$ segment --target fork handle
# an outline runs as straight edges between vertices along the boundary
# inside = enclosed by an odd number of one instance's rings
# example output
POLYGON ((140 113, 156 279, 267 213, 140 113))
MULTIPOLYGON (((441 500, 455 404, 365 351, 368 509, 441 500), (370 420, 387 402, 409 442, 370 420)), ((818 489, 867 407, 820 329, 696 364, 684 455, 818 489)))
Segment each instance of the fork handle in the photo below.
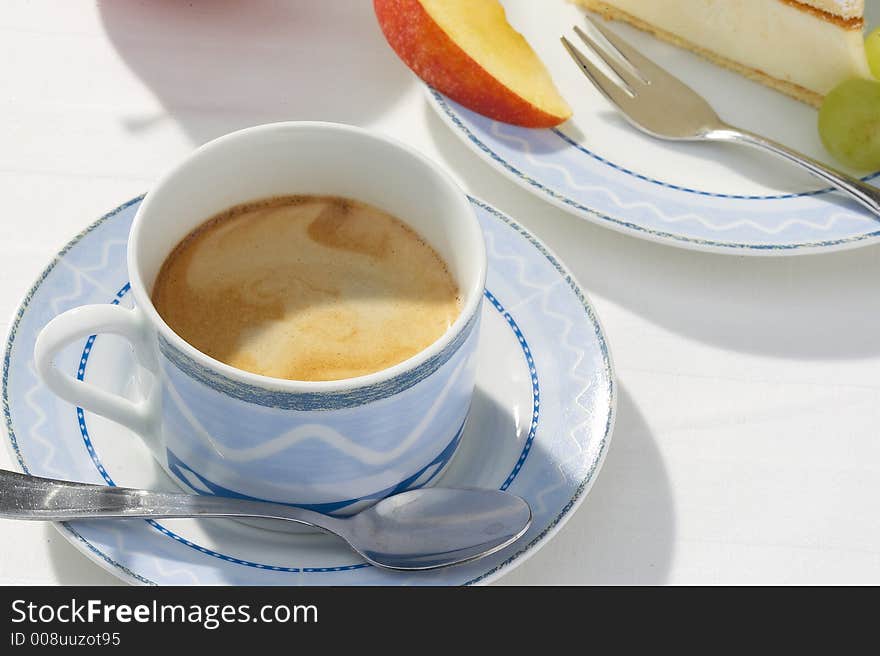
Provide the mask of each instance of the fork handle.
POLYGON ((708 133, 706 137, 710 139, 747 145, 763 150, 802 167, 815 176, 850 196, 874 214, 880 217, 880 189, 867 184, 856 178, 819 162, 768 138, 737 128, 726 126, 708 133))

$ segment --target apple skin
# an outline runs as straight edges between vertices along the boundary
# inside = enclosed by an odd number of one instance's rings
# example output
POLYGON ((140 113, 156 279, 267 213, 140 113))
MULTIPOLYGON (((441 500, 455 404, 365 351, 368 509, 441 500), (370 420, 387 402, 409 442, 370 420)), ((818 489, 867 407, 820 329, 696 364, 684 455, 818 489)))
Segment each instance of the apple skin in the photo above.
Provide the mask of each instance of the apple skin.
POLYGON ((374 0, 374 9, 380 26, 389 44, 398 55, 421 79, 440 92, 471 110, 498 121, 529 128, 546 128, 558 125, 566 120, 569 116, 557 116, 546 112, 507 88, 485 70, 446 34, 433 20, 418 0, 374 0))

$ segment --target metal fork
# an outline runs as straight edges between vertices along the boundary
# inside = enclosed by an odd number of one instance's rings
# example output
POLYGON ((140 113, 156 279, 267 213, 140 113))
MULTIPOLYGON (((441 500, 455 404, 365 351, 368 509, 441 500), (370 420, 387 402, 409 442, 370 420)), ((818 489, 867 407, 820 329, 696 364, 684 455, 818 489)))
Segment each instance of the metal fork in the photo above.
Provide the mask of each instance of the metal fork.
POLYGON ((682 141, 716 141, 743 144, 761 149, 799 166, 853 198, 876 215, 880 216, 880 190, 770 139, 730 125, 722 120, 704 98, 677 78, 644 56, 611 30, 586 19, 588 24, 605 38, 603 44, 575 26, 575 32, 594 55, 602 60, 619 78, 615 81, 607 75, 565 37, 561 37, 562 44, 590 81, 623 115, 635 128, 660 139, 682 141))

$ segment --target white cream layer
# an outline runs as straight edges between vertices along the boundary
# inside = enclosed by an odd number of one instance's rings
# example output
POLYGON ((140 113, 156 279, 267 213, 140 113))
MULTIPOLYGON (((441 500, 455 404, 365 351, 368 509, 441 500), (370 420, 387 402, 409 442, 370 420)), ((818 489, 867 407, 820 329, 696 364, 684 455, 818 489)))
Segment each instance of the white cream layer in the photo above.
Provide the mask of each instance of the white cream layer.
POLYGON ((871 77, 867 62, 861 30, 845 28, 835 23, 823 20, 811 13, 777 0, 602 0, 605 4, 615 7, 660 29, 682 38, 695 45, 778 79, 793 83, 823 95, 843 80, 854 77, 871 77))

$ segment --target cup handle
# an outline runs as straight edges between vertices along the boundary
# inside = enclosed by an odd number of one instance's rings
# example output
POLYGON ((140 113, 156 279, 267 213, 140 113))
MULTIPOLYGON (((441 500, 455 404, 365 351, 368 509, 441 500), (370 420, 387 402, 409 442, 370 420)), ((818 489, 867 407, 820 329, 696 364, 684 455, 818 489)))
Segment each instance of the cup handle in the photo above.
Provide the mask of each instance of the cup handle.
POLYGON ((34 351, 36 370, 49 389, 64 400, 110 419, 131 429, 143 436, 148 435, 151 424, 151 415, 147 401, 134 402, 61 372, 55 365, 54 358, 59 350, 74 341, 94 334, 105 333, 120 335, 130 341, 139 359, 143 356, 145 328, 140 312, 115 305, 84 305, 70 310, 52 319, 39 334, 36 340, 34 351))

